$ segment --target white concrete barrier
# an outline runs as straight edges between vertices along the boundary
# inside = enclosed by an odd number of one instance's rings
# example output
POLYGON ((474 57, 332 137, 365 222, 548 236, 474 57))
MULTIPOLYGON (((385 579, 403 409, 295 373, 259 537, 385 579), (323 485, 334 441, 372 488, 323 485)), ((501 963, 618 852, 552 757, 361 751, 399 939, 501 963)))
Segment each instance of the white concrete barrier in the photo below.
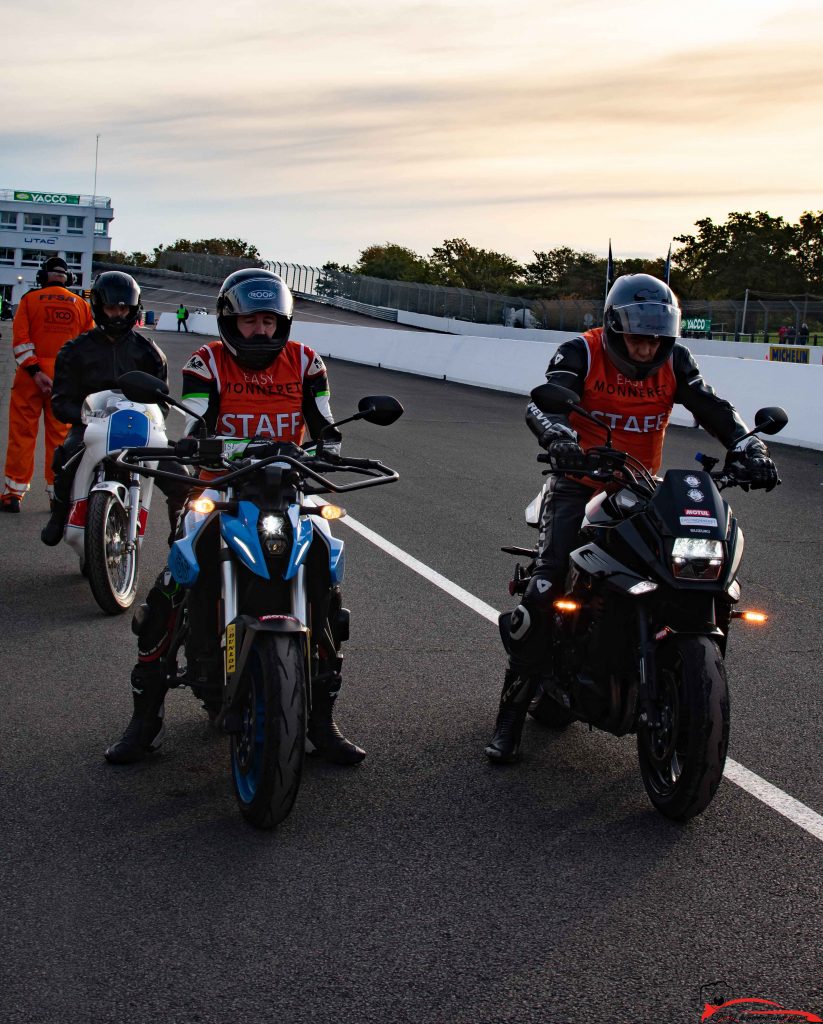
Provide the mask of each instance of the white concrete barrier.
MULTIPOLYGON (((293 337, 314 347, 321 355, 431 377, 523 395, 545 379, 546 366, 559 344, 542 342, 425 333, 399 332, 385 328, 366 328, 305 322, 294 325, 293 337)), ((733 402, 749 424, 757 407, 780 405, 788 412, 789 425, 775 438, 778 442, 823 450, 823 419, 820 415, 823 367, 816 365, 799 365, 748 359, 701 355, 699 361, 705 378, 719 394, 733 402)), ((694 420, 680 405, 676 406, 672 422, 689 426, 694 420)))
MULTIPOLYGON (((444 334, 534 341, 557 344, 578 336, 581 331, 569 331, 509 328, 501 325, 478 324, 447 318, 408 312, 400 310, 397 322, 444 334)), ((689 338, 683 339, 693 353, 751 359, 765 359, 771 346, 765 343, 739 342, 689 338)), ((823 364, 823 346, 803 346, 799 351, 808 351, 810 364, 823 364)))
MULTIPOLYGON (((186 323, 189 333, 201 335, 208 335, 214 338, 219 337, 216 315, 211 314, 191 313, 186 323)), ((162 312, 157 320, 156 329, 162 331, 177 331, 177 315, 173 312, 162 312)))

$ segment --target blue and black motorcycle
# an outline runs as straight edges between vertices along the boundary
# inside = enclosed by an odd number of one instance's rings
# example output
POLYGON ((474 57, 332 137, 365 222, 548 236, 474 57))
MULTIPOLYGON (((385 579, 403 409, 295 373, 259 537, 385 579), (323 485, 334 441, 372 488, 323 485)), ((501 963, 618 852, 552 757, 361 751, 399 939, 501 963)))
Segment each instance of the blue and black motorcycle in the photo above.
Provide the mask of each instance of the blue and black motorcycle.
MULTIPOLYGON (((232 773, 237 800, 244 817, 256 827, 271 828, 283 820, 293 807, 301 781, 312 679, 339 668, 339 648, 348 636, 348 611, 341 605, 339 588, 344 572, 344 543, 332 536, 328 523, 346 514, 339 506, 318 501, 313 496, 348 491, 397 481, 399 473, 376 460, 335 457, 325 452, 322 435, 314 451, 261 438, 244 439, 209 436, 201 419, 199 437, 180 440, 174 448, 124 448, 115 458, 120 465, 150 477, 169 475, 161 468, 164 460, 173 459, 199 469, 205 489, 188 503, 182 532, 171 548, 168 564, 173 578, 186 590, 167 657, 170 678, 190 687, 204 704, 217 727, 230 735, 232 773), (327 476, 333 473, 353 474, 360 478, 335 484, 327 476), (185 653, 186 668, 177 667, 181 648, 185 653)), ((163 401, 191 415, 195 414, 170 396, 162 381, 136 370, 119 378, 124 393, 134 401, 163 401)), ((360 399, 357 413, 334 426, 360 419, 383 426, 394 423, 404 411, 399 402, 386 395, 360 399)))

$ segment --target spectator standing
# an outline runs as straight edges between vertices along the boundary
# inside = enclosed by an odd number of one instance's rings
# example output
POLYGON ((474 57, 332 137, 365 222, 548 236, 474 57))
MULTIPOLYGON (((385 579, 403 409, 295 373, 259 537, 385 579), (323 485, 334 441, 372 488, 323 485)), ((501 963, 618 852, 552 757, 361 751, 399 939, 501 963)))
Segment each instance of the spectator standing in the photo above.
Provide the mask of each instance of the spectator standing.
POLYGON ((790 345, 794 345, 796 338, 796 330, 794 325, 789 325, 787 329, 786 338, 786 343, 790 345))
POLYGON ((63 258, 51 257, 37 271, 37 283, 41 286, 28 292, 21 299, 13 322, 12 345, 17 367, 12 387, 9 411, 9 429, 3 494, 0 498, 0 511, 17 513, 33 478, 35 448, 41 415, 45 426, 45 460, 44 473, 47 492, 52 499, 54 478, 53 461, 55 448, 65 440, 68 427, 53 415, 50 400, 55 361, 59 351, 66 342, 93 328, 94 324, 90 307, 84 299, 67 289, 74 281, 63 258))
POLYGON ((803 322, 800 327, 799 331, 798 342, 801 345, 807 345, 809 337, 809 329, 807 324, 803 322))
POLYGON ((786 325, 781 325, 778 330, 778 344, 786 344, 786 337, 788 329, 786 325))
POLYGON ((187 321, 189 314, 188 310, 182 302, 177 310, 177 331, 179 334, 182 325, 185 332, 188 333, 187 321))

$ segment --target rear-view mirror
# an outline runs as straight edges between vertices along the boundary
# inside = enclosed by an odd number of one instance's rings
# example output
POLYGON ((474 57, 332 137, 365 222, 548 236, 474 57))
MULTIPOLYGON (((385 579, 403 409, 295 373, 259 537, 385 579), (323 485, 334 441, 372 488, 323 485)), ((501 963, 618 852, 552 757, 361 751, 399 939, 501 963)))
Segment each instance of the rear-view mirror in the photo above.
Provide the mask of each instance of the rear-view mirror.
POLYGON ((780 407, 765 407, 757 411, 755 415, 755 428, 758 432, 770 435, 776 434, 784 428, 788 422, 788 416, 784 409, 780 407))
POLYGON ((377 425, 386 426, 395 422, 404 412, 403 405, 393 397, 380 395, 364 397, 358 403, 359 416, 369 422, 377 425))
POLYGON ((145 372, 136 370, 127 372, 118 378, 118 385, 128 400, 148 404, 156 403, 168 395, 169 391, 168 386, 161 380, 145 372))

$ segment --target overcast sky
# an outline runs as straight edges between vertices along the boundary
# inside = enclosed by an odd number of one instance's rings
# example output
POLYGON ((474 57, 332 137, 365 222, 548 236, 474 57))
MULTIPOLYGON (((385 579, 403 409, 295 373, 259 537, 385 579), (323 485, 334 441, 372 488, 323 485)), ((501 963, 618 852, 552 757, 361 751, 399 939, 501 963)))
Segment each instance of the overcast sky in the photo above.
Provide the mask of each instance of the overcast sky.
POLYGON ((100 134, 97 192, 114 200, 113 247, 146 250, 181 237, 233 236, 255 243, 264 257, 302 263, 353 262, 366 245, 392 240, 425 255, 445 238, 460 237, 527 262, 533 252, 561 245, 603 253, 611 236, 616 256, 665 254, 670 239, 706 214, 722 221, 730 211, 762 209, 795 220, 805 210, 823 207, 823 4, 788 0, 439 0, 365 0, 274 3, 246 0, 143 0, 138 4, 0 0, 3 52, 0 62, 0 188, 92 192, 96 134, 100 134))

